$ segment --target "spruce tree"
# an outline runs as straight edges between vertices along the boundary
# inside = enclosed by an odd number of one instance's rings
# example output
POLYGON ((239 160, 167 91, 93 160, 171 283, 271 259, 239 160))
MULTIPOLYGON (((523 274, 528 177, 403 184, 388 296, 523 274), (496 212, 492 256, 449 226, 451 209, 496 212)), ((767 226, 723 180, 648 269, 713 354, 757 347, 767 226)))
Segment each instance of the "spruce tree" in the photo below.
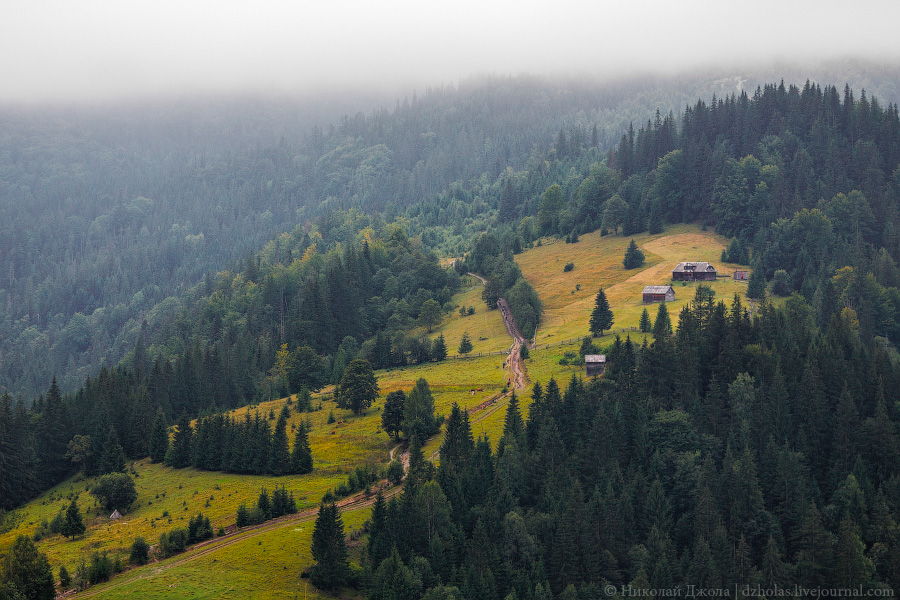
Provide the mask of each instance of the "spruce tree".
POLYGON ((287 434, 286 430, 289 413, 287 406, 283 406, 273 433, 272 442, 270 449, 271 455, 269 466, 269 472, 273 475, 278 476, 288 474, 291 470, 291 456, 289 451, 287 434))
POLYGON ((395 390, 387 395, 382 415, 381 424, 383 431, 393 438, 398 439, 402 426, 406 396, 402 390, 395 390))
POLYGON ((641 332, 648 333, 652 330, 652 325, 647 308, 644 308, 640 319, 639 325, 639 329, 641 332))
POLYGON ((762 269, 755 269, 751 272, 748 284, 747 293, 748 298, 755 299, 761 299, 765 297, 766 285, 765 277, 761 270, 762 269))
POLYGON ((627 249, 623 261, 624 269, 633 269, 643 265, 645 258, 643 252, 639 250, 633 238, 627 249))
POLYGON ((446 359, 447 355, 447 349, 445 340, 442 332, 434 341, 432 347, 431 354, 434 361, 440 362, 446 359))
POLYGON ((666 303, 662 302, 659 306, 658 312, 654 323, 652 331, 655 338, 659 338, 668 336, 672 334, 672 330, 671 321, 666 307, 666 303))
POLYGON ((464 332, 461 338, 460 345, 459 343, 458 353, 463 355, 467 355, 473 350, 473 346, 467 332, 464 332))
POLYGON ((293 452, 291 461, 292 465, 292 472, 296 474, 306 474, 312 472, 313 468, 313 460, 308 437, 309 426, 309 422, 301 421, 297 426, 297 430, 295 436, 293 452))
POLYGON ((592 312, 589 325, 591 333, 595 337, 602 336, 604 330, 610 330, 613 324, 614 318, 604 291, 601 287, 595 299, 595 306, 592 312))
POLYGON ((149 454, 152 462, 156 463, 164 461, 169 444, 166 421, 161 408, 157 410, 157 415, 152 427, 148 443, 149 447, 149 454))
POLYGON ((430 390, 428 382, 421 377, 405 399, 403 411, 403 419, 401 427, 405 435, 410 438, 415 431, 420 440, 425 440, 436 432, 438 428, 434 411, 434 398, 430 390))
POLYGON ((124 451, 119 442, 118 436, 114 428, 111 427, 104 443, 99 463, 99 475, 117 472, 125 472, 126 460, 124 451))
POLYGON ((501 440, 514 441, 522 449, 525 433, 525 425, 519 407, 518 399, 514 391, 513 391, 508 405, 504 421, 503 434, 501 440))
MULTIPOLYGON (((12 585, 14 590, 22 596, 12 595, 12 598, 26 598, 30 600, 53 600, 55 596, 54 578, 46 555, 38 551, 30 536, 18 536, 3 558, 0 568, 0 582, 7 585, 12 585)), ((6 591, 0 588, 0 592, 6 591)))
POLYGON ((70 503, 65 512, 63 523, 60 533, 65 537, 70 537, 74 540, 77 536, 85 534, 86 529, 77 502, 77 495, 70 503))
POLYGON ((313 559, 317 562, 310 570, 310 581, 320 589, 333 591, 346 582, 350 572, 347 549, 344 534, 344 525, 338 508, 333 501, 329 502, 323 501, 320 507, 313 531, 311 548, 313 559))
POLYGON ((166 464, 175 468, 183 468, 189 466, 191 462, 191 447, 193 431, 190 425, 189 417, 183 412, 177 423, 177 427, 173 441, 165 457, 166 464))

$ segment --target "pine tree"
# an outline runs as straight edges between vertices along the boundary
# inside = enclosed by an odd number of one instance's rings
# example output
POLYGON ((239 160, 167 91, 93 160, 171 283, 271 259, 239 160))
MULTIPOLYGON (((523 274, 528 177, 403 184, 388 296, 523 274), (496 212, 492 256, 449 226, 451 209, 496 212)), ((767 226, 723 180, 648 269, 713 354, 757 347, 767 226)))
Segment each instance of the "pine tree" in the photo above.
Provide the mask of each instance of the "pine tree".
POLYGON ((447 355, 447 346, 442 332, 434 341, 432 347, 431 354, 434 361, 440 362, 446 359, 447 355))
POLYGON ((670 336, 672 333, 672 329, 671 322, 666 305, 663 301, 659 306, 658 312, 652 330, 654 337, 658 339, 664 337, 670 336))
POLYGON ((288 417, 290 413, 288 407, 284 406, 281 411, 273 433, 271 448, 271 457, 269 463, 269 473, 276 476, 284 475, 292 471, 291 456, 289 451, 287 434, 286 430, 288 417))
POLYGON ((300 421, 297 426, 291 460, 292 472, 296 474, 306 474, 312 472, 313 468, 313 459, 308 436, 309 422, 300 421))
MULTIPOLYGON (((3 558, 0 570, 0 582, 11 585, 21 596, 13 595, 12 598, 25 598, 29 600, 53 600, 55 596, 55 591, 53 575, 46 555, 38 551, 33 541, 27 536, 18 536, 3 558)), ((0 592, 6 591, 0 588, 0 592)))
POLYGON ((158 463, 164 461, 169 444, 169 439, 165 417, 161 408, 159 408, 150 433, 149 444, 149 454, 152 462, 158 463))
POLYGON ((501 440, 514 441, 522 449, 525 437, 525 425, 519 407, 519 401, 514 391, 513 391, 508 405, 504 421, 504 425, 503 434, 501 440))
POLYGON ((165 457, 166 464, 175 468, 183 468, 189 466, 191 462, 191 448, 193 431, 191 427, 187 413, 183 413, 178 421, 176 430, 173 441, 165 457))
POLYGON ((645 258, 643 252, 639 250, 633 238, 627 249, 623 261, 624 269, 633 269, 643 265, 645 258))
POLYGON ((83 521, 77 502, 77 495, 70 503, 65 512, 63 524, 60 533, 65 537, 71 537, 74 541, 74 538, 85 533, 86 527, 83 521))
POLYGON ((471 342, 467 332, 464 332, 461 338, 460 345, 459 343, 458 353, 463 355, 467 355, 473 350, 473 346, 471 342))
POLYGON ((755 299, 761 299, 765 296, 766 284, 765 277, 763 274, 761 269, 755 269, 751 272, 748 284, 747 293, 748 298, 755 299))
POLYGON ((119 442, 118 436, 114 428, 111 427, 104 443, 98 467, 100 475, 116 472, 125 472, 126 460, 124 451, 119 442))
POLYGON ((398 439, 402 426, 406 396, 402 390, 396 390, 389 393, 386 398, 381 421, 382 430, 393 438, 398 439))
POLYGON ((338 508, 334 502, 322 502, 313 530, 311 550, 313 558, 317 563, 310 569, 310 579, 312 583, 321 589, 333 591, 346 582, 350 571, 348 559, 348 553, 344 536, 344 525, 338 508))
POLYGON ((639 325, 639 329, 641 332, 648 333, 652 330, 652 325, 647 308, 644 308, 640 319, 639 325))
POLYGON ((610 330, 613 324, 614 318, 604 291, 601 287, 595 299, 595 306, 592 312, 590 320, 590 331, 594 337, 602 336, 604 330, 610 330))
POLYGON ((434 411, 434 398, 427 381, 420 377, 404 401, 403 416, 401 427, 405 435, 410 438, 415 431, 420 440, 425 440, 436 432, 438 428, 434 411))

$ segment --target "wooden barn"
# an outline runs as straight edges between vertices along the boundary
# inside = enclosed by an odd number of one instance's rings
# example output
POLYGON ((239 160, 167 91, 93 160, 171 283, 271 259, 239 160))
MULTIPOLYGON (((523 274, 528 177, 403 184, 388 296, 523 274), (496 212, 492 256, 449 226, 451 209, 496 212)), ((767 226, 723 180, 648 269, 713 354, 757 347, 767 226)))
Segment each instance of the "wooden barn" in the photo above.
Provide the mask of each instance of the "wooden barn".
POLYGON ((606 355, 585 355, 584 359, 585 359, 586 372, 587 376, 594 376, 601 375, 605 372, 606 359, 606 355))
POLYGON ((675 293, 673 287, 670 285, 652 285, 644 287, 642 294, 643 303, 669 302, 675 300, 675 293))
POLYGON ((746 281, 749 280, 749 271, 745 270, 735 270, 733 276, 734 280, 746 281))
POLYGON ((681 262, 672 271, 672 279, 675 281, 715 281, 717 274, 716 268, 707 262, 681 262))

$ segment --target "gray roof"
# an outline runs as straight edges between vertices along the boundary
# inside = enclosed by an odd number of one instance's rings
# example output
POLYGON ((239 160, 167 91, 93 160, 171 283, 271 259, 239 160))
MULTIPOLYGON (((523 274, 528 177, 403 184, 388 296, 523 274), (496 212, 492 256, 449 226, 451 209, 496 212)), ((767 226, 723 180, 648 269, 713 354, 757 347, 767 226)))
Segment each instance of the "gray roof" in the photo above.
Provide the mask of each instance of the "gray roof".
POLYGON ((678 264, 672 272, 683 272, 687 271, 698 272, 707 272, 717 270, 709 262, 683 262, 678 264))
POLYGON ((585 355, 584 358, 586 363, 606 363, 606 355, 585 355))
POLYGON ((643 294, 665 294, 669 291, 674 291, 671 285, 647 285, 643 290, 643 294))

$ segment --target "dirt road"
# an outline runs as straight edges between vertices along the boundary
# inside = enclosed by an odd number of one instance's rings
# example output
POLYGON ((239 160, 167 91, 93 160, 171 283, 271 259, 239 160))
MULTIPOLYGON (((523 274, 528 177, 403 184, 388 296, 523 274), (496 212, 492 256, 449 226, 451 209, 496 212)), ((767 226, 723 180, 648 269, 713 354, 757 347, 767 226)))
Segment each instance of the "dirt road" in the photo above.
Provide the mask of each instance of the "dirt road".
MULTIPOLYGON (((525 388, 529 381, 523 362, 520 357, 520 350, 522 346, 528 344, 519 331, 512 314, 508 303, 504 298, 500 298, 497 303, 497 307, 500 311, 508 332, 513 339, 513 343, 506 363, 512 374, 512 389, 518 390, 525 388)), ((485 285, 487 284, 487 279, 474 273, 469 272, 468 274, 478 279, 485 285)))

